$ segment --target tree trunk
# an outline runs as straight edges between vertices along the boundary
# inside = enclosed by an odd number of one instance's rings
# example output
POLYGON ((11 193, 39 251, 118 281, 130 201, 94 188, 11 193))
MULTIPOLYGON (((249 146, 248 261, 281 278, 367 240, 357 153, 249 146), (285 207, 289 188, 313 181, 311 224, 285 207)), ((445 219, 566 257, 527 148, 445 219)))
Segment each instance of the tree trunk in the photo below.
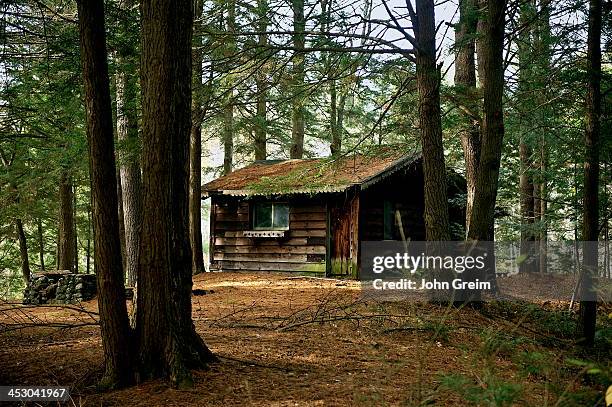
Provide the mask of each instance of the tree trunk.
POLYGON ((462 147, 464 155, 467 190, 466 215, 466 237, 470 227, 470 220, 473 206, 476 176, 479 160, 481 139, 477 113, 478 109, 477 103, 478 99, 476 88, 475 53, 475 40, 478 20, 477 13, 477 0, 460 0, 459 5, 460 16, 459 21, 455 28, 455 42, 456 52, 454 81, 462 107, 464 126, 460 134, 462 147))
POLYGON ((534 187, 530 175, 532 167, 530 164, 531 151, 525 141, 521 140, 519 147, 520 163, 519 190, 521 225, 520 231, 521 235, 520 255, 522 260, 519 265, 519 272, 531 272, 533 263, 531 258, 533 242, 534 241, 533 234, 534 208, 533 189, 534 187))
POLYGON ((74 212, 73 215, 74 223, 73 221, 74 226, 74 230, 73 234, 74 238, 73 242, 74 248, 74 272, 77 273, 79 272, 78 251, 78 236, 77 221, 78 217, 77 198, 77 187, 74 183, 73 190, 73 208, 74 212))
MULTIPOLYGON (((544 274, 547 270, 547 242, 548 238, 547 234, 548 230, 547 224, 548 180, 548 134, 550 126, 546 126, 550 117, 554 117, 554 113, 547 103, 552 96, 548 90, 544 88, 544 92, 539 92, 539 105, 543 107, 540 116, 540 121, 545 124, 540 136, 540 193, 541 201, 540 214, 541 220, 539 242, 539 271, 544 274)), ((550 22, 551 14, 551 0, 540 0, 540 20, 538 26, 538 36, 536 44, 537 54, 538 52, 540 82, 545 84, 551 72, 551 49, 552 39, 550 22)))
MULTIPOLYGON (((255 125, 254 149, 255 155, 255 160, 265 160, 267 156, 267 91, 268 85, 266 77, 266 71, 265 66, 261 66, 255 74, 255 78, 257 97, 255 125)), ((258 22, 257 26, 258 36, 258 47, 265 48, 268 43, 268 37, 265 33, 268 28, 268 6, 266 0, 258 0, 258 8, 257 12, 258 22)))
POLYGON ((203 102, 202 63, 203 65, 202 36, 203 25, 202 21, 203 1, 197 0, 194 3, 195 12, 194 17, 194 37, 193 64, 193 90, 192 113, 192 123, 190 133, 189 166, 189 231, 192 256, 192 266, 193 274, 198 274, 204 272, 201 223, 201 161, 202 149, 201 142, 202 123, 204 111, 203 102))
MULTIPOLYGON (((230 173, 233 167, 234 133, 234 85, 230 75, 228 82, 227 98, 223 112, 223 136, 224 154, 223 175, 230 173)), ((229 0, 227 4, 228 10, 227 14, 226 29, 229 34, 229 39, 225 51, 225 57, 227 61, 230 61, 235 52, 235 43, 232 35, 235 31, 235 19, 236 5, 235 0, 229 0)), ((232 65, 228 62, 228 66, 232 65)), ((228 74, 230 73, 228 69, 228 74)))
POLYGON ((305 118, 304 99, 305 59, 305 53, 302 51, 305 47, 305 29, 304 0, 292 0, 293 18, 293 45, 296 50, 295 54, 293 58, 292 73, 293 96, 292 99, 292 135, 290 153, 290 158, 302 158, 304 151, 305 118))
POLYGON ((330 81, 330 124, 331 138, 330 151, 332 156, 336 156, 340 150, 339 145, 340 141, 338 136, 337 121, 337 88, 335 79, 331 78, 330 81))
POLYGON ((68 270, 72 272, 74 269, 74 220, 72 183, 70 178, 64 171, 61 176, 59 190, 59 195, 60 211, 58 233, 58 270, 68 270))
POLYGON ((597 294, 593 285, 593 278, 597 272, 598 251, 597 244, 599 232, 598 194, 599 176, 599 143, 600 131, 601 97, 600 85, 601 81, 601 42, 602 8, 601 0, 589 0, 587 59, 587 71, 586 120, 585 142, 586 148, 584 170, 583 224, 582 237, 584 244, 583 253, 583 264, 579 322, 580 338, 585 346, 593 346, 595 333, 597 304, 596 299, 597 294))
POLYGON ((83 73, 89 154, 89 163, 94 236, 94 261, 98 292, 98 302, 102 342, 105 364, 105 372, 101 384, 106 387, 114 387, 124 385, 130 382, 131 374, 129 331, 123 279, 119 238, 118 201, 115 193, 117 180, 114 151, 113 126, 106 51, 103 0, 84 1, 80 0, 78 6, 81 57, 83 73))
POLYGON ((479 71, 484 75, 481 79, 483 86, 484 102, 482 124, 482 138, 481 153, 475 188, 474 205, 470 222, 469 239, 483 241, 492 240, 491 232, 494 221, 494 212, 496 201, 502 145, 504 130, 502 100, 504 86, 503 65, 503 52, 505 17, 505 0, 488 0, 486 14, 483 24, 484 34, 482 38, 481 54, 479 54, 479 71))
MULTIPOLYGON (((138 124, 136 100, 136 91, 137 87, 135 70, 130 67, 129 59, 134 57, 135 49, 121 49, 117 54, 116 62, 117 70, 115 75, 116 91, 116 98, 117 136, 122 148, 119 151, 119 168, 121 197, 120 201, 121 215, 120 223, 122 227, 121 234, 123 242, 124 268, 127 286, 134 287, 136 282, 140 236, 140 226, 142 222, 142 187, 139 150, 138 124)), ((122 0, 118 6, 125 10, 131 7, 131 0, 122 0)))
POLYGON ((546 175, 548 164, 548 158, 547 145, 543 136, 540 146, 541 150, 540 167, 540 174, 541 178, 540 183, 540 217, 539 246, 538 250, 539 254, 539 259, 538 264, 539 268, 539 272, 543 273, 547 272, 547 208, 548 192, 546 175))
POLYGON ((44 255, 44 239, 42 226, 42 222, 40 218, 38 218, 37 221, 38 245, 39 243, 39 255, 40 269, 41 271, 45 271, 44 255))
POLYGON ((143 113, 143 200, 144 206, 141 247, 139 259, 136 324, 141 378, 168 376, 173 384, 185 388, 193 383, 188 368, 200 367, 215 358, 196 332, 191 316, 192 260, 188 224, 188 196, 189 144, 191 121, 191 91, 192 1, 144 0, 141 5, 142 44, 141 82, 143 113))
POLYGON ((124 280, 125 282, 126 266, 126 258, 125 253, 126 249, 125 234, 125 225, 123 205, 122 206, 123 199, 123 195, 120 175, 119 168, 117 168, 116 177, 117 181, 116 185, 117 185, 118 214, 119 226, 119 233, 121 254, 122 264, 122 268, 124 276, 124 280))
POLYGON ((88 230, 87 234, 86 257, 86 273, 90 275, 91 265, 91 247, 92 231, 91 206, 88 206, 87 217, 88 215, 88 230))
POLYGON ((22 277, 26 285, 29 281, 30 277, 30 270, 28 252, 27 242, 26 237, 24 232, 22 220, 20 218, 16 218, 15 221, 16 231, 19 243, 20 251, 22 277))
POLYGON ((426 240, 431 241, 450 241, 449 217, 448 211, 446 175, 442 136, 440 102, 440 74, 436 65, 435 23, 434 4, 433 0, 416 0, 416 11, 418 18, 418 28, 416 32, 416 40, 420 48, 416 55, 417 85, 419 97, 419 119, 423 156, 425 207, 424 217, 426 230, 426 240))

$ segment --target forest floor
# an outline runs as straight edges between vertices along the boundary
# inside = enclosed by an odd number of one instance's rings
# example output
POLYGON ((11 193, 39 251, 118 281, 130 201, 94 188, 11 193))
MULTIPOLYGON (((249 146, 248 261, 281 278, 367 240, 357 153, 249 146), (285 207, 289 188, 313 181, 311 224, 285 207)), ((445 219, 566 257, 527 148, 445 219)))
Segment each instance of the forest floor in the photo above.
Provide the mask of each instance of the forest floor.
MULTIPOLYGON (((67 405, 84 406, 245 406, 345 406, 424 405, 447 406, 479 405, 502 406, 584 406, 603 405, 603 394, 611 378, 610 348, 600 334, 596 350, 586 355, 574 344, 575 320, 565 312, 568 303, 533 304, 514 302, 487 302, 481 310, 448 308, 420 302, 379 302, 361 300, 358 282, 295 277, 277 274, 207 273, 194 277, 194 289, 212 290, 205 295, 193 296, 193 317, 198 331, 221 361, 204 371, 194 371, 195 386, 189 390, 176 390, 160 379, 125 389, 101 393, 96 391, 95 383, 101 372, 102 352, 98 327, 91 324, 95 318, 82 311, 97 311, 95 299, 83 304, 83 308, 32 307, 24 308, 5 305, 0 314, 0 384, 71 386, 72 399, 67 405), (12 330, 19 323, 22 329, 12 330)), ((600 308, 601 329, 609 334, 612 323, 612 307, 605 305, 600 308)))

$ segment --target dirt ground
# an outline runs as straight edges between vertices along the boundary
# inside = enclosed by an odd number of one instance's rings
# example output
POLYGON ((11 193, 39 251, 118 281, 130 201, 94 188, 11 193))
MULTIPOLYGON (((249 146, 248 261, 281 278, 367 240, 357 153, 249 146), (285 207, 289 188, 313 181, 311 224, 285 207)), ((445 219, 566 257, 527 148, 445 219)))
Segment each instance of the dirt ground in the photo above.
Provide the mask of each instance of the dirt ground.
MULTIPOLYGON (((480 310, 467 309, 457 310, 425 303, 406 302, 384 303, 360 300, 359 283, 274 274, 207 273, 194 277, 194 289, 211 290, 207 294, 193 297, 193 317, 198 331, 220 360, 205 371, 194 371, 195 386, 189 390, 174 390, 161 380, 147 382, 127 389, 98 393, 94 385, 101 372, 102 354, 98 327, 92 324, 96 317, 78 309, 47 307, 23 308, 6 304, 0 310, 0 384, 71 386, 72 399, 67 405, 84 406, 362 406, 407 405, 463 406, 468 405, 568 406, 600 404, 605 385, 586 376, 585 367, 568 365, 567 360, 577 357, 570 339, 552 332, 565 320, 543 327, 543 314, 533 315, 522 313, 525 307, 513 304, 488 303, 480 310), (28 326, 33 323, 47 323, 46 327, 12 328, 28 326)), ((83 304, 83 310, 96 311, 96 300, 83 304)), ((551 313, 567 304, 546 304, 551 313)), ((610 309, 603 309, 602 318, 609 318, 610 309)))

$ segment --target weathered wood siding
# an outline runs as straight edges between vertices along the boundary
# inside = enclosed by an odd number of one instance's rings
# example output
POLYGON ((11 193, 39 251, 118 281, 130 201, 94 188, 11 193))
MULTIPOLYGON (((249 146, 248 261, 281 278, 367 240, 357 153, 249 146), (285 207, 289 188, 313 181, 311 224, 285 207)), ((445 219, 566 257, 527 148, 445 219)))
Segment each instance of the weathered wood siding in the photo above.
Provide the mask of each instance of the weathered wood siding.
POLYGON ((244 237, 243 231, 252 230, 251 217, 251 205, 253 201, 241 200, 234 197, 225 197, 213 196, 211 203, 211 266, 212 270, 231 271, 283 271, 325 273, 327 216, 325 200, 305 199, 280 201, 289 203, 289 229, 283 238, 244 237))
POLYGON ((329 272, 330 276, 339 277, 358 277, 359 259, 359 224, 360 196, 356 191, 352 190, 332 200, 330 207, 331 241, 331 262, 329 272))

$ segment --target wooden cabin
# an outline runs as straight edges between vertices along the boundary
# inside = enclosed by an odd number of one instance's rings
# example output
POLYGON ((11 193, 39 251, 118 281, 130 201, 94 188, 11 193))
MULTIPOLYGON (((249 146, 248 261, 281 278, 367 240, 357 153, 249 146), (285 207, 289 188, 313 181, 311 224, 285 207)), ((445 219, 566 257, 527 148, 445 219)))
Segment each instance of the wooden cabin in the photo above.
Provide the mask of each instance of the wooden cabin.
MULTIPOLYGON (((259 161, 203 185, 203 199, 211 198, 210 229, 210 268, 214 271, 275 271, 305 273, 337 277, 358 277, 360 241, 408 240, 425 240, 422 160, 420 152, 407 153, 401 149, 386 147, 364 154, 354 154, 336 159, 326 158, 259 161)), ((452 229, 461 240, 464 221, 465 181, 456 174, 450 174, 448 187, 452 229)))

